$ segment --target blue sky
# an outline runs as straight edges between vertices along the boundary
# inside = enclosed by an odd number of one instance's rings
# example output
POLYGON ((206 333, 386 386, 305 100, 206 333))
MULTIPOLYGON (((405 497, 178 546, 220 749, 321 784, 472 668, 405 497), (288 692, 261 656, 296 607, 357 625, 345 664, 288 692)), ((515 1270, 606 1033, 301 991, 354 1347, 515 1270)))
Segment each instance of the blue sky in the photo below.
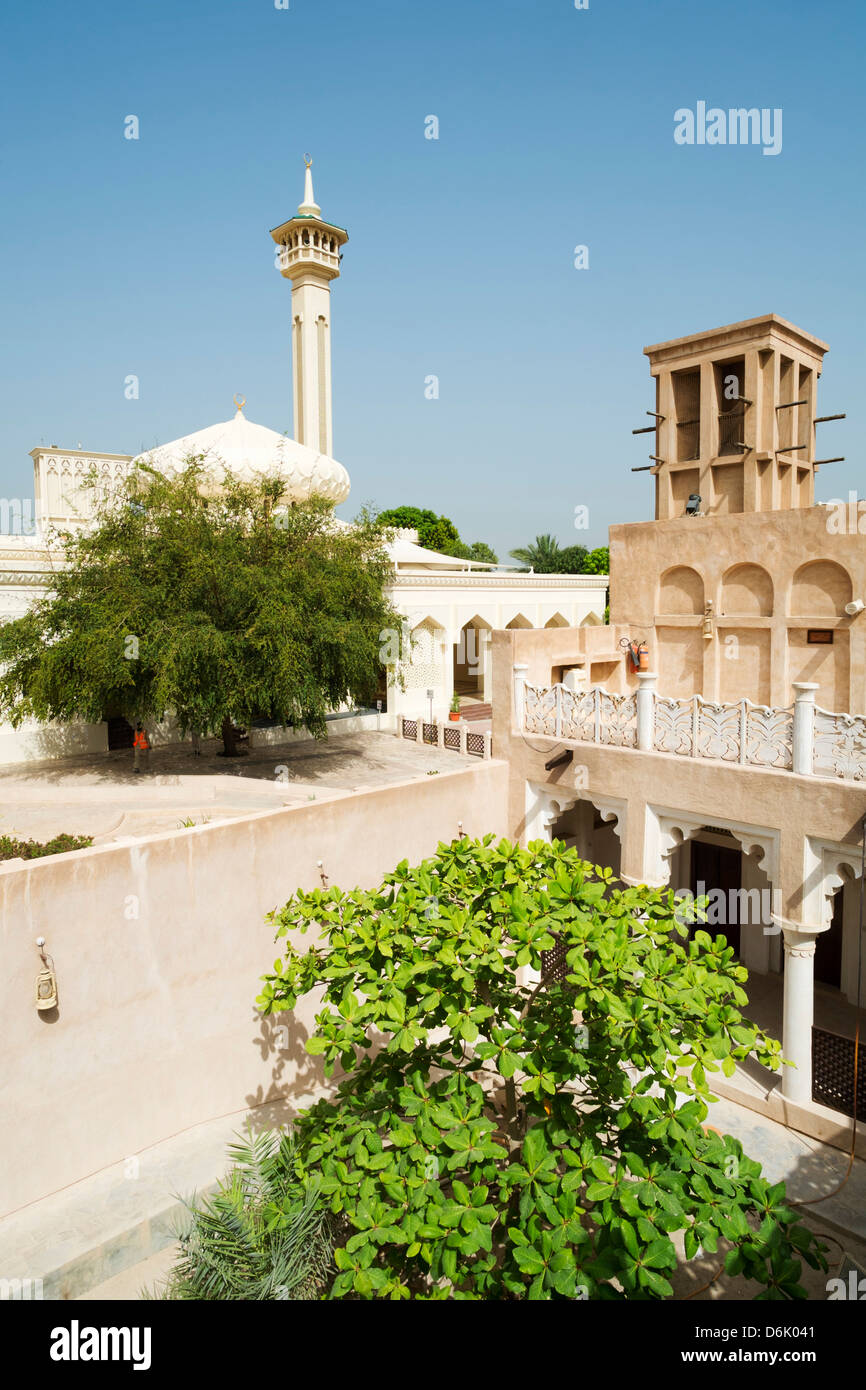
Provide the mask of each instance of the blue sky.
POLYGON ((580 12, 571 0, 414 0, 294 0, 282 11, 270 0, 151 0, 142 5, 46 3, 6 9, 0 106, 3 190, 0 492, 32 495, 30 449, 41 443, 131 453, 231 416, 233 392, 245 394, 249 419, 290 430, 289 286, 275 271, 269 230, 292 213, 302 195, 304 150, 311 151, 322 214, 350 230, 340 279, 333 285, 334 451, 353 477, 348 516, 362 504, 427 506, 452 516, 465 540, 486 539, 504 554, 543 531, 570 543, 604 544, 609 523, 651 516, 651 480, 629 469, 647 462, 647 437, 631 438, 653 400, 643 345, 773 310, 831 343, 818 398, 822 415, 846 409, 847 421, 822 427, 821 453, 848 457, 820 475, 818 498, 843 497, 858 485, 864 338, 862 61, 866 11, 853 0, 822 6, 802 0, 739 0, 721 6, 685 0, 593 0, 580 12), (783 152, 768 158, 756 147, 677 146, 673 112, 697 104, 783 108, 783 152), (589 507, 590 530, 573 531, 575 506, 589 507), (122 138, 126 115, 139 116, 140 140, 122 138), (589 246, 589 270, 574 269, 575 245, 589 246), (124 399, 126 375, 140 377, 140 399, 124 399), (425 400, 425 377, 439 377, 440 399, 425 400), (439 140, 424 139, 426 116, 439 117, 439 140))

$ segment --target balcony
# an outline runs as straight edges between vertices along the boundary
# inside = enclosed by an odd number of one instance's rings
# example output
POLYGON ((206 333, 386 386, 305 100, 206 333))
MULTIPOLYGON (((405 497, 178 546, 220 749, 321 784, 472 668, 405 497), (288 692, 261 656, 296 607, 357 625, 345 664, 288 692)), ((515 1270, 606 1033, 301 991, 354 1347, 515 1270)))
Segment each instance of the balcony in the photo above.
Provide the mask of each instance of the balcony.
POLYGON ((815 683, 794 683, 796 698, 791 706, 778 709, 757 705, 746 699, 729 704, 711 703, 699 695, 681 699, 660 696, 655 690, 656 674, 641 672, 636 693, 614 694, 597 687, 578 692, 561 685, 538 687, 525 683, 523 666, 514 668, 514 709, 517 732, 564 741, 634 749, 756 768, 780 770, 821 778, 857 782, 866 780, 866 718, 825 710, 814 703, 815 683))

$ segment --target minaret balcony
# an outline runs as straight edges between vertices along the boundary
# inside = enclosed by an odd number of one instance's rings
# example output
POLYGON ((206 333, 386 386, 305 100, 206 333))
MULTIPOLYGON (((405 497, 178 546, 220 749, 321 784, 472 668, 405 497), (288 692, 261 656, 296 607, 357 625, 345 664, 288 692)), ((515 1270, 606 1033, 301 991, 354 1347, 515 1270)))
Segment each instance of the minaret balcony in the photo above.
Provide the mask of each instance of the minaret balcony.
POLYGON ((338 249, 332 252, 327 247, 301 244, 296 246, 284 244, 280 247, 279 260, 279 267, 281 274, 286 275, 303 268, 320 266, 328 271, 332 278, 340 274, 340 257, 338 249))

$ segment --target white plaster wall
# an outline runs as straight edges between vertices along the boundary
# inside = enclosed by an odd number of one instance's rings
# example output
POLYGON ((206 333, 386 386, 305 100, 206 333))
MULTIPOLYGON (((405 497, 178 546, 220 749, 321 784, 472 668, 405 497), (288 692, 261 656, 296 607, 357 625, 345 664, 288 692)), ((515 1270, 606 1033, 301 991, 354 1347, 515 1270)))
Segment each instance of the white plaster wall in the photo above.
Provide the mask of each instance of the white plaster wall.
MULTIPOLYGON (((433 717, 446 715, 453 691, 453 655, 463 627, 476 618, 489 630, 504 629, 515 619, 522 616, 533 627, 542 629, 549 620, 560 615, 570 627, 580 627, 591 621, 603 622, 608 580, 606 576, 523 576, 464 574, 413 574, 402 572, 389 594, 396 608, 405 617, 410 631, 429 621, 436 627, 442 655, 441 671, 437 679, 404 689, 393 683, 389 688, 389 708, 394 712, 415 715, 428 712, 426 688, 434 689, 433 717)), ((485 673, 485 697, 492 700, 492 652, 486 632, 481 632, 480 662, 485 673)))
POLYGON ((279 954, 266 915, 298 889, 320 887, 319 859, 332 885, 372 887, 404 857, 414 864, 457 835, 460 820, 469 836, 507 835, 507 764, 489 760, 422 780, 138 840, 0 867, 0 1015, 4 1024, 0 1072, 0 1216, 204 1121, 308 1092, 323 1079, 319 1063, 303 1050, 314 1013, 308 1000, 298 1013, 264 1021, 253 1007, 261 976, 279 954), (50 1014, 35 1009, 36 937, 43 935, 58 972, 59 1008, 50 1014))
POLYGON ((0 764, 17 764, 86 753, 106 752, 108 747, 107 725, 103 723, 93 725, 78 723, 69 725, 53 724, 40 724, 34 721, 29 721, 15 729, 10 724, 0 724, 0 764))

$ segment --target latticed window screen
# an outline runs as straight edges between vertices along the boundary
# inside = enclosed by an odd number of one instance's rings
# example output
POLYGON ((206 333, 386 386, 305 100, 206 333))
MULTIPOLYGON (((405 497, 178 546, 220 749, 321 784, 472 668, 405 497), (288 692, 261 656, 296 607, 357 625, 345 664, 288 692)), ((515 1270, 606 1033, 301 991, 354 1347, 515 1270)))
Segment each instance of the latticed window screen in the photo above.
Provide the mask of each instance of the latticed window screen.
POLYGON ((700 370, 676 373, 673 380, 676 416, 677 446, 677 460, 682 461, 699 458, 700 448, 700 370))
MULTIPOLYGON (((812 1101, 854 1117, 854 1039, 812 1027, 812 1101)), ((857 1120, 866 1121, 866 1040, 861 1040, 857 1071, 857 1120)))
POLYGON ((794 436, 798 421, 798 410, 793 404, 797 398, 797 378, 795 361, 781 355, 780 363, 779 398, 776 413, 778 433, 778 447, 780 451, 791 450, 798 441, 794 436))
POLYGON ((542 977, 547 979, 548 983, 560 982, 564 981, 569 971, 566 958, 568 948, 565 942, 559 940, 556 946, 550 951, 542 952, 541 961, 542 977))
POLYGON ((719 367, 719 441, 718 452, 719 456, 744 453, 743 434, 745 409, 745 369, 743 363, 728 363, 719 367))

